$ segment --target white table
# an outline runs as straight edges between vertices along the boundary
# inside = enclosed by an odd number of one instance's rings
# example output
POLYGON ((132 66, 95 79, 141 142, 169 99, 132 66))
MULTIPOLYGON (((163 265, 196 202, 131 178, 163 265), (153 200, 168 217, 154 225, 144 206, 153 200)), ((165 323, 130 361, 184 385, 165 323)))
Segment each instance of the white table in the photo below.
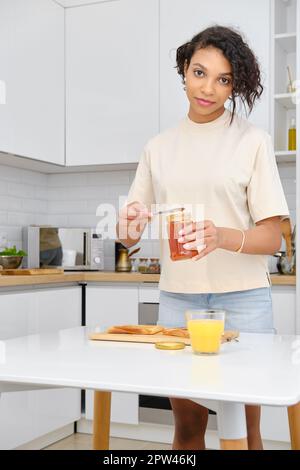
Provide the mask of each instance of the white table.
POLYGON ((283 406, 288 407, 292 447, 300 450, 300 336, 278 336, 258 334, 241 334, 240 341, 224 344, 218 356, 199 356, 192 354, 190 346, 178 351, 156 350, 153 344, 125 343, 89 341, 86 326, 58 331, 54 333, 33 335, 4 341, 0 341, 0 392, 58 387, 66 387, 95 390, 94 449, 108 449, 110 417, 110 400, 112 391, 119 391, 161 396, 184 398, 191 399, 217 410, 218 428, 222 449, 247 449, 246 429, 244 404, 283 406))

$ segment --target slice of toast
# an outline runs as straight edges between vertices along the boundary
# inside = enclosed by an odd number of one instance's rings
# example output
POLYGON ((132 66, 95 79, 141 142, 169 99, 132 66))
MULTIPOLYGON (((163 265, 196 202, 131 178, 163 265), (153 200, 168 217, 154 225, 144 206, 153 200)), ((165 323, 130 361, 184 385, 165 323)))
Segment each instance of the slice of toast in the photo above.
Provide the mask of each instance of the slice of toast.
MULTIPOLYGON (((150 335, 162 334, 162 335, 178 337, 185 338, 189 338, 189 334, 187 328, 165 328, 161 326, 157 325, 117 325, 111 327, 106 330, 106 333, 113 334, 150 335)), ((240 336, 238 331, 225 331, 222 336, 222 342, 232 341, 240 336)))
POLYGON ((116 325, 118 326, 113 326, 107 329, 106 333, 117 334, 133 334, 148 335, 152 335, 163 332, 164 328, 160 326, 154 325, 116 325))
POLYGON ((172 336, 182 337, 189 338, 189 334, 187 328, 164 328, 162 334, 172 336))

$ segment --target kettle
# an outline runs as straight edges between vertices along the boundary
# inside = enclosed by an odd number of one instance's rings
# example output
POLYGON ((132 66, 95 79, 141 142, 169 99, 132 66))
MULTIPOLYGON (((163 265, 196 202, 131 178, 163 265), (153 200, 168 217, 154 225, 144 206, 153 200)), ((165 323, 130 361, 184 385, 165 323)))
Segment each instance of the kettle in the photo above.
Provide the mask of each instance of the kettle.
POLYGON ((140 251, 140 247, 136 249, 129 253, 127 248, 125 247, 120 247, 118 251, 118 259, 117 261, 115 270, 118 272, 130 272, 132 267, 130 257, 134 254, 140 251))

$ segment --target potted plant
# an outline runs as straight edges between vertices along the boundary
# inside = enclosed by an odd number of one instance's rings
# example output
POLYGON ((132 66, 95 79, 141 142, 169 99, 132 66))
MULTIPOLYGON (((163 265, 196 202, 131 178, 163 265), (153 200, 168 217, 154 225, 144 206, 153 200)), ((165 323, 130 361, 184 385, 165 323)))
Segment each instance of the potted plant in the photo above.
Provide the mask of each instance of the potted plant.
POLYGON ((4 270, 5 269, 17 269, 21 264, 24 256, 28 256, 26 252, 22 250, 17 250, 16 246, 15 245, 11 248, 4 248, 4 250, 0 251, 0 266, 2 266, 4 270))

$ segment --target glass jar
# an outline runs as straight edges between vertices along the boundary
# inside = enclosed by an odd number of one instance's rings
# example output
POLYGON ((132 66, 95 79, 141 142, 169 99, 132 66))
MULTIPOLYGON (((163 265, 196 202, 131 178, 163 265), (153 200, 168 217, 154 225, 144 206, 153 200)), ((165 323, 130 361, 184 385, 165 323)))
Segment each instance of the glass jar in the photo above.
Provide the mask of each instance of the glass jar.
POLYGON ((168 230, 169 243, 170 251, 170 258, 174 261, 189 259, 199 254, 197 250, 187 250, 183 248, 184 243, 178 243, 178 239, 182 237, 177 233, 182 229, 183 229, 192 223, 191 215, 182 211, 176 212, 167 216, 168 230))
POLYGON ((139 262, 138 271, 141 273, 147 273, 148 271, 148 258, 139 258, 139 262))
POLYGON ((150 258, 149 269, 148 267, 148 272, 154 274, 160 274, 160 269, 159 258, 150 258))

